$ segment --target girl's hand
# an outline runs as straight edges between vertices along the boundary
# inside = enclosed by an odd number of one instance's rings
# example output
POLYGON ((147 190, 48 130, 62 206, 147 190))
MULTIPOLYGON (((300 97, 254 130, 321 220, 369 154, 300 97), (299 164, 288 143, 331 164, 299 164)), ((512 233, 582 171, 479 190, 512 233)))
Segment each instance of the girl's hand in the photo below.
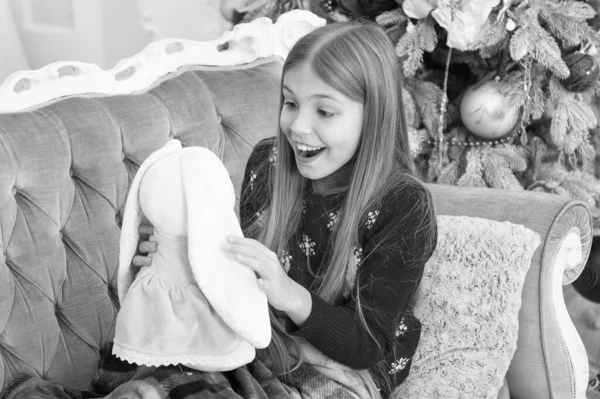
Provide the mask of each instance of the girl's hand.
POLYGON ((132 263, 134 266, 139 267, 150 266, 152 262, 152 254, 157 251, 157 242, 150 241, 150 237, 153 233, 153 226, 148 224, 141 224, 138 228, 138 232, 140 236, 140 243, 138 249, 140 254, 133 257, 132 263))
POLYGON ((259 275, 258 284, 266 295, 271 306, 278 310, 285 312, 297 326, 301 326, 309 316, 312 309, 312 299, 309 291, 290 278, 285 272, 275 253, 271 251, 258 241, 249 238, 230 236, 228 240, 229 244, 227 250, 233 254, 236 260, 252 269, 259 275))

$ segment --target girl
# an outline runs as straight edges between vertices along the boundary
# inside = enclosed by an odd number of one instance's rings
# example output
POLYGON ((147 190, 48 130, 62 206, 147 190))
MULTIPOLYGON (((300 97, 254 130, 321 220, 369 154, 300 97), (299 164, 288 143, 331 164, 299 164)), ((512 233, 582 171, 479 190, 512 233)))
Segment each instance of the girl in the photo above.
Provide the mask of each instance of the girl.
MULTIPOLYGON (((283 67, 279 130, 276 137, 263 140, 256 146, 248 160, 242 188, 240 216, 245 238, 231 238, 229 249, 238 259, 256 272, 272 309, 273 339, 268 351, 273 370, 283 376, 296 366, 289 355, 301 342, 307 342, 337 362, 363 372, 385 396, 407 377, 420 334, 420 323, 412 314, 412 303, 426 263, 435 248, 437 228, 430 194, 415 176, 414 166, 409 154, 407 132, 403 115, 400 68, 393 46, 383 30, 375 24, 343 22, 326 25, 301 38, 291 49, 283 67)), ((133 261, 138 267, 148 264, 149 258, 140 256, 133 261)), ((153 251, 151 242, 142 242, 140 252, 153 251)), ((140 233, 151 233, 151 227, 145 226, 140 233)))

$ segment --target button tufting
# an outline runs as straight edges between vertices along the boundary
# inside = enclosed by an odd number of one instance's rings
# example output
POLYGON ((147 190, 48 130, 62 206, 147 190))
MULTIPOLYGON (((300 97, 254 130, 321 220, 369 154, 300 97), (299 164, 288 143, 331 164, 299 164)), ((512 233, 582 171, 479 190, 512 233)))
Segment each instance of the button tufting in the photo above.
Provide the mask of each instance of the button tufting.
POLYGON ((127 157, 126 156, 124 152, 121 152, 121 160, 123 160, 127 157))
POLYGON ((168 139, 173 139, 175 136, 173 132, 170 132, 168 136, 170 138, 168 139))
POLYGON ((71 176, 72 177, 74 173, 73 171, 74 170, 70 168, 69 171, 69 176, 71 176))
POLYGON ((17 188, 16 187, 12 187, 11 192, 11 193, 13 196, 16 195, 17 191, 17 188))
POLYGON ((59 232, 59 239, 62 240, 63 238, 63 233, 61 232, 59 232))
POLYGON ((115 218, 116 223, 120 228, 122 223, 120 216, 118 214, 115 218))

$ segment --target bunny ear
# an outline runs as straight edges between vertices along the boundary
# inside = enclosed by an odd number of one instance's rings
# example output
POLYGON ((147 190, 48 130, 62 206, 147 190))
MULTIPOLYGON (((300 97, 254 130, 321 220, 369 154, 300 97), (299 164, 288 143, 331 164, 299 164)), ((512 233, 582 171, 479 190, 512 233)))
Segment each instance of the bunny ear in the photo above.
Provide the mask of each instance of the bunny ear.
POLYGON ((237 262, 225 249, 227 236, 232 235, 242 237, 242 231, 234 210, 235 196, 232 183, 225 167, 216 155, 209 150, 201 147, 188 147, 182 152, 181 165, 187 208, 188 240, 188 254, 193 274, 199 287, 214 309, 229 327, 256 348, 266 348, 271 341, 271 329, 266 294, 258 287, 255 273, 249 268, 237 262))
POLYGON ((131 262, 136 252, 139 238, 138 228, 143 218, 143 214, 139 202, 139 192, 142 179, 146 171, 152 164, 166 155, 181 150, 183 145, 177 140, 171 140, 162 147, 147 157, 138 170, 134 178, 127 197, 121 230, 120 241, 120 251, 117 281, 118 287, 118 296, 120 304, 124 301, 126 294, 134 279, 135 274, 131 262))

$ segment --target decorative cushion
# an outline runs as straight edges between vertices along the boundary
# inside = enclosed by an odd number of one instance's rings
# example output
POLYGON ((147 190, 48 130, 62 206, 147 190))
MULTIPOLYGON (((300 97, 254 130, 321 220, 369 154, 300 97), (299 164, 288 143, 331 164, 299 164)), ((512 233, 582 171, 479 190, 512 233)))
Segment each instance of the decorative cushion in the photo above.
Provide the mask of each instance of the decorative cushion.
POLYGON ((524 226, 478 218, 441 215, 438 219, 438 241, 436 250, 426 266, 416 300, 415 314, 423 324, 421 339, 413 360, 409 376, 393 393, 392 398, 428 399, 440 397, 447 398, 497 398, 501 388, 511 360, 516 350, 518 334, 518 315, 521 305, 521 293, 533 254, 540 243, 539 235, 524 226))

